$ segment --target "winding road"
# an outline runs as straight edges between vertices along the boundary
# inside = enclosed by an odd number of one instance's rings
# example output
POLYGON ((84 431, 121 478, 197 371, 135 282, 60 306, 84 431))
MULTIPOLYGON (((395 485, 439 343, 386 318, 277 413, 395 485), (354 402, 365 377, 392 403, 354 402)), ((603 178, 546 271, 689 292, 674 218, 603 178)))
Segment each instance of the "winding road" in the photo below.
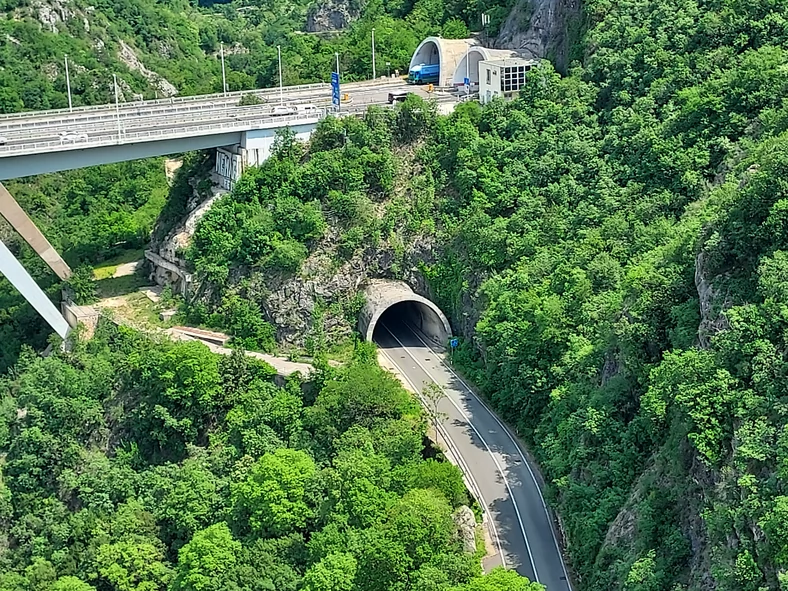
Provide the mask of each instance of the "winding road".
POLYGON ((471 489, 487 513, 490 536, 495 552, 484 561, 485 570, 502 565, 544 585, 548 591, 572 591, 550 516, 535 475, 516 439, 495 414, 445 362, 442 354, 433 350, 411 326, 400 320, 387 320, 376 329, 376 340, 382 352, 414 390, 420 393, 425 385, 434 382, 445 387, 446 397, 440 401, 438 410, 443 414, 438 438, 462 469, 471 489))

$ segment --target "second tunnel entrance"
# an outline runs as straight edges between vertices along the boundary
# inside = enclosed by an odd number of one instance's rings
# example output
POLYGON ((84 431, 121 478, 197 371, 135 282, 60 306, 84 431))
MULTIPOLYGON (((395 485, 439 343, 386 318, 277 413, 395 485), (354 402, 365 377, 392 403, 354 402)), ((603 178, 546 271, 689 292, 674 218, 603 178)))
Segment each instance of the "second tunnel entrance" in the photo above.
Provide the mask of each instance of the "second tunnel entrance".
POLYGON ((359 318, 359 329, 366 340, 379 342, 380 334, 405 327, 414 331, 434 345, 444 346, 451 333, 451 329, 448 320, 441 310, 431 301, 414 293, 408 285, 401 281, 377 280, 369 284, 365 290, 367 300, 359 318))

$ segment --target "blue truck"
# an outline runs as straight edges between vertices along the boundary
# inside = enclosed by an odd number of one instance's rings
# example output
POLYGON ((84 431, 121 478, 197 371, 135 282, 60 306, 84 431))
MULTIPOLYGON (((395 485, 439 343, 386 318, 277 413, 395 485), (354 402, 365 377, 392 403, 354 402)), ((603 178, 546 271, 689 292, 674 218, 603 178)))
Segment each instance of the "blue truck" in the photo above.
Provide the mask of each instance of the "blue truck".
POLYGON ((421 64, 415 66, 410 69, 408 79, 408 84, 419 84, 438 83, 440 72, 440 64, 421 64))

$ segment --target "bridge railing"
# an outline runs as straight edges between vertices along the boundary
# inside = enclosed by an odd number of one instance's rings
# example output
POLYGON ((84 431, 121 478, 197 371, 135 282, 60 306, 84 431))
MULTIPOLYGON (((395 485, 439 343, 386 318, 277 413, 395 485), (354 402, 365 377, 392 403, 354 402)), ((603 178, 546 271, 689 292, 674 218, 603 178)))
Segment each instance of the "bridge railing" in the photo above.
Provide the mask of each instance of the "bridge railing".
POLYGON ((86 141, 70 142, 52 141, 27 143, 10 146, 0 146, 0 158, 26 155, 44 152, 81 150, 85 149, 165 139, 178 139, 199 136, 265 129, 276 127, 285 127, 291 124, 303 124, 316 123, 325 116, 325 111, 318 114, 304 115, 277 116, 262 118, 258 120, 197 125, 185 125, 180 127, 115 134, 94 138, 90 138, 86 141))
MULTIPOLYGON (((238 117, 265 116, 273 107, 269 104, 253 105, 241 107, 229 106, 217 109, 214 104, 202 104, 186 108, 178 108, 159 111, 144 109, 122 113, 119 118, 115 111, 94 114, 84 121, 69 119, 47 119, 47 127, 52 135, 62 131, 94 133, 116 126, 118 119, 123 127, 148 125, 157 126, 155 119, 170 123, 179 117, 188 116, 190 120, 210 119, 238 117), (62 126, 62 130, 57 128, 62 126)), ((13 142, 26 137, 40 137, 43 130, 39 127, 31 126, 29 122, 21 122, 4 126, 0 122, 0 133, 13 134, 13 142)), ((322 104, 328 103, 327 99, 309 101, 299 100, 289 101, 292 106, 307 102, 322 104)))
MULTIPOLYGON (((216 93, 205 95, 197 95, 127 102, 118 104, 121 110, 133 109, 140 106, 146 106, 184 104, 191 102, 217 100, 223 100, 229 102, 235 99, 239 100, 246 95, 279 95, 279 88, 265 88, 224 93, 216 93)), ((72 111, 67 108, 32 111, 27 111, 16 113, 0 114, 0 121, 18 118, 47 117, 51 115, 72 115, 94 111, 115 109, 115 104, 104 104, 75 107, 72 111)), ((288 93, 301 91, 327 89, 331 87, 329 83, 314 83, 283 87, 283 92, 288 93)))

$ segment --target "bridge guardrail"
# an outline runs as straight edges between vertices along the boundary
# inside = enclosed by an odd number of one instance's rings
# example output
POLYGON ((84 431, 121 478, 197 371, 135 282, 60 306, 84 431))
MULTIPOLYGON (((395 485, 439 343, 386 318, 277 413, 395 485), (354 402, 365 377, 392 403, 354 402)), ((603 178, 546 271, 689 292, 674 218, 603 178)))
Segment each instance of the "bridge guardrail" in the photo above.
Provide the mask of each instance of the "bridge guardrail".
MULTIPOLYGON (((189 116, 195 120, 210 118, 233 117, 248 116, 255 111, 270 111, 273 107, 269 104, 256 105, 239 107, 235 106, 218 107, 209 105, 199 105, 192 109, 176 109, 164 112, 146 111, 135 112, 122 114, 120 118, 121 125, 125 127, 132 126, 138 127, 146 122, 152 127, 157 124, 150 122, 150 118, 159 118, 165 120, 185 116, 189 116)), ((89 121, 79 121, 58 119, 49 121, 47 126, 52 128, 51 133, 55 134, 60 131, 95 133, 103 128, 115 126, 118 119, 117 114, 113 112, 93 115, 89 121)), ((14 134, 13 141, 30 137, 38 137, 42 135, 40 127, 34 128, 28 123, 21 124, 17 127, 0 129, 2 133, 14 134)), ((328 99, 321 99, 308 102, 325 107, 328 103, 328 99)), ((295 100, 288 103, 296 106, 307 101, 295 100)), ((263 116, 267 113, 261 112, 259 116, 263 116)))
MULTIPOLYGON (((226 94, 220 93, 215 93, 207 95, 196 95, 139 101, 125 102, 119 105, 120 109, 132 109, 141 105, 171 105, 205 100, 218 99, 228 100, 237 99, 249 94, 278 95, 279 91, 278 87, 272 88, 256 89, 230 92, 226 94)), ((101 105, 89 105, 76 107, 71 111, 67 108, 32 111, 27 111, 16 113, 0 114, 0 121, 21 118, 43 117, 56 114, 70 115, 79 114, 90 111, 115 109, 115 105, 110 103, 101 105)), ((314 83, 284 87, 284 92, 327 89, 331 87, 329 83, 314 83)))
POLYGON ((0 158, 12 156, 21 156, 39 153, 45 150, 61 152, 133 143, 133 140, 142 141, 152 141, 160 139, 180 139, 186 137, 209 135, 214 131, 223 132, 245 131, 298 124, 316 123, 326 116, 325 111, 317 115, 303 116, 277 116, 256 120, 192 126, 186 126, 156 130, 117 134, 105 136, 82 142, 75 142, 65 143, 58 141, 34 142, 12 146, 0 146, 0 158))

